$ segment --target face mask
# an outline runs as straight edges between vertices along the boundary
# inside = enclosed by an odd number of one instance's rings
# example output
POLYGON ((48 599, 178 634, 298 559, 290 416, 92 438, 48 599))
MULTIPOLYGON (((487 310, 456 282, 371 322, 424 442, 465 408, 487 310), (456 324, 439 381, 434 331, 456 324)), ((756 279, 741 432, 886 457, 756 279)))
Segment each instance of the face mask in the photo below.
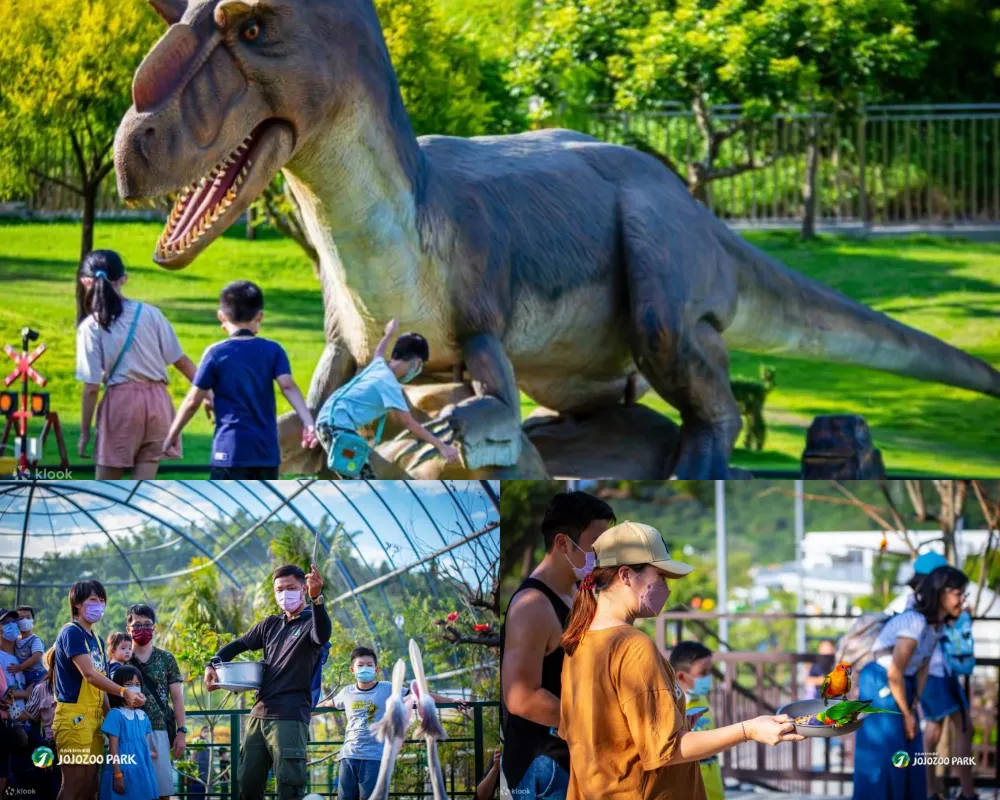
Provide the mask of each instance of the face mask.
POLYGON ((653 584, 648 584, 636 575, 636 579, 647 587, 642 594, 636 593, 640 598, 640 607, 637 617, 642 618, 652 618, 658 616, 662 610, 669 596, 669 589, 663 580, 659 581, 653 584))
POLYGON ((593 571, 596 560, 595 553, 583 551, 576 543, 569 540, 574 547, 584 553, 585 557, 585 563, 583 567, 576 567, 572 562, 567 555, 563 554, 569 562, 577 579, 582 580, 593 571))
POLYGON ((18 621, 18 626, 21 632, 30 632, 33 628, 33 619, 26 618, 18 621))
POLYGON ((690 693, 691 695, 701 697, 707 697, 711 690, 712 686, 712 675, 707 675, 693 679, 693 687, 690 693))
POLYGON ((153 630, 137 630, 132 633, 133 642, 141 646, 148 644, 153 638, 153 630))
POLYGON ((367 666, 362 666, 355 669, 355 675, 359 681, 365 683, 373 681, 376 675, 376 671, 375 667, 367 666))
POLYGON ((415 364, 411 365, 405 376, 401 379, 401 383, 406 384, 416 378, 422 372, 422 363, 418 360, 415 364))
POLYGON ((3 625, 2 632, 3 638, 8 641, 16 641, 19 635, 18 624, 15 622, 11 622, 3 625))
POLYGON ((126 691, 136 693, 140 692, 141 688, 140 686, 133 686, 129 685, 131 686, 126 686, 124 687, 126 691))
POLYGON ((301 604, 301 590, 285 590, 276 592, 275 596, 277 603, 282 610, 290 613, 298 609, 301 604))
POLYGON ((86 621, 90 623, 95 623, 101 620, 104 614, 105 606, 103 603, 97 603, 91 602, 85 604, 83 616, 86 621))

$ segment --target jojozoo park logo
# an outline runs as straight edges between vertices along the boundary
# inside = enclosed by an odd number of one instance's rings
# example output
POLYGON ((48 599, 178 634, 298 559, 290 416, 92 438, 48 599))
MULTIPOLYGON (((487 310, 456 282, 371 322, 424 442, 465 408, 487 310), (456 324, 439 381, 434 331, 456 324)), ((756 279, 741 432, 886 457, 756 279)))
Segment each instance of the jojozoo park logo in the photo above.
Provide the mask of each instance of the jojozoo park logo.
POLYGON ((47 747, 41 746, 33 751, 31 758, 33 764, 40 769, 45 769, 51 767, 54 761, 54 754, 52 750, 47 747))
POLYGON ((898 768, 905 768, 909 766, 910 762, 910 758, 907 752, 900 750, 893 754, 892 759, 893 765, 898 768))

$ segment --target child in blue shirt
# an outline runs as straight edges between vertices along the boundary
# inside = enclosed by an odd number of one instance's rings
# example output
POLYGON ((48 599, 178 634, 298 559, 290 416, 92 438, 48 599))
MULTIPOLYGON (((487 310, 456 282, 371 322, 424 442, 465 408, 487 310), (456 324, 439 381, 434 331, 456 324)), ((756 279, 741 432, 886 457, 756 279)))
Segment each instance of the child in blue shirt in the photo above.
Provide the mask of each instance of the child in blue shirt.
POLYGON ((210 346, 203 355, 194 379, 192 388, 180 406, 163 446, 167 450, 206 398, 212 394, 217 429, 213 440, 210 479, 277 479, 281 459, 277 429, 277 417, 273 384, 277 383, 304 425, 302 447, 314 447, 316 443, 312 416, 292 375, 286 353, 278 343, 258 336, 263 321, 263 296, 260 288, 250 281, 235 281, 226 286, 220 295, 219 321, 229 335, 228 339, 210 346))
MULTIPOLYGON (((142 709, 128 709, 121 698, 108 695, 110 710, 104 719, 101 730, 108 738, 108 762, 102 771, 100 786, 100 800, 150 800, 159 796, 152 758, 169 758, 169 753, 157 753, 152 738, 152 730, 149 718, 142 709)), ((138 669, 130 665, 121 665, 115 672, 113 680, 128 691, 140 693, 142 677, 138 669)))
MULTIPOLYGON (((415 333, 405 333, 396 341, 389 360, 384 359, 388 343, 398 328, 397 320, 391 320, 387 325, 370 364, 332 394, 323 405, 318 414, 317 438, 329 453, 337 433, 342 431, 353 433, 390 413, 395 422, 408 430, 417 438, 432 445, 449 462, 459 461, 459 452, 454 446, 446 444, 414 419, 401 386, 417 378, 429 356, 429 347, 425 338, 415 333)), ((365 463, 358 477, 364 479, 376 478, 370 464, 365 463)))
POLYGON ((45 648, 43 642, 33 631, 34 623, 34 616, 33 607, 22 605, 15 609, 18 615, 19 638, 15 644, 15 653, 19 662, 17 671, 23 672, 26 688, 30 690, 34 684, 42 680, 46 675, 46 669, 42 663, 42 659, 45 648))

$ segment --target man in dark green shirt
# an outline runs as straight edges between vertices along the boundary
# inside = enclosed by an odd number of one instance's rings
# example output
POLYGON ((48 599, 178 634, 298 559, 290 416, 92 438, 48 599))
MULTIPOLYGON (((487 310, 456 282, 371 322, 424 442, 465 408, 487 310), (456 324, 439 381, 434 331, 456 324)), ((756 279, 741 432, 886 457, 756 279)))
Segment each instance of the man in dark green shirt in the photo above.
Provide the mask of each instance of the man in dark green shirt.
MULTIPOLYGON (((240 800, 263 800, 269 770, 273 767, 279 800, 302 800, 308 778, 306 765, 310 715, 312 709, 311 680, 323 646, 330 638, 333 628, 322 597, 323 578, 312 564, 308 577, 299 566, 285 565, 273 573, 275 600, 284 613, 267 617, 237 639, 220 649, 211 663, 228 662, 243 652, 264 650, 264 677, 249 719, 239 761, 240 800)), ((205 683, 209 692, 217 689, 218 675, 210 664, 205 671, 205 683)))
POLYGON ((126 613, 127 630, 133 641, 133 655, 128 663, 139 669, 142 675, 142 690, 148 699, 143 709, 149 718, 159 758, 153 760, 160 799, 167 800, 174 792, 174 776, 171 760, 183 758, 186 747, 186 736, 183 680, 175 657, 167 651, 152 645, 156 627, 155 609, 140 602, 131 606, 126 613))

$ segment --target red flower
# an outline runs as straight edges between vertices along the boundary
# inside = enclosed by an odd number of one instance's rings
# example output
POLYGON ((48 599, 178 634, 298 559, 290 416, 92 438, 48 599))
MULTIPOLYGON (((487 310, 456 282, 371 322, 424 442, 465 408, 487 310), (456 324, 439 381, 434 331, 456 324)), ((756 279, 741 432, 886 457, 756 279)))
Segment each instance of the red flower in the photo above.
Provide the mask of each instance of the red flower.
POLYGON ((447 615, 446 619, 450 622, 455 622, 458 618, 460 612, 452 612, 447 615))
POLYGON ((490 629, 490 624, 474 624, 474 630, 478 633, 487 633, 490 629))

